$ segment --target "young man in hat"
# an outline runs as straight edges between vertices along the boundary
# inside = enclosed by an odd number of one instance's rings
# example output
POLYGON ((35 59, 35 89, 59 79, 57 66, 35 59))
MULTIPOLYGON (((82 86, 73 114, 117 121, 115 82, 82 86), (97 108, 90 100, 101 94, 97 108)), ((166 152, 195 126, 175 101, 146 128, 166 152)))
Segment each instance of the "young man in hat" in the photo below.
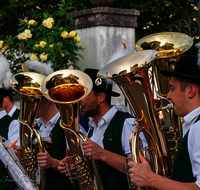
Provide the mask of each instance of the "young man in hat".
MULTIPOLYGON (((129 189, 125 172, 126 157, 131 155, 129 144, 129 139, 130 135, 134 128, 133 124, 135 120, 130 114, 124 112, 118 111, 116 107, 111 105, 111 97, 117 97, 121 94, 112 91, 112 84, 105 80, 102 80, 102 84, 98 86, 95 83, 97 76, 98 69, 85 69, 85 73, 90 76, 93 82, 93 88, 89 95, 80 101, 81 111, 81 117, 90 117, 92 118, 89 123, 90 129, 88 136, 90 139, 82 143, 82 147, 84 151, 85 156, 98 161, 99 169, 104 188, 104 190, 108 189, 109 190, 114 189, 116 190, 129 189)), ((66 159, 61 162, 59 168, 62 172, 66 172, 64 164, 66 159)))
POLYGON ((129 162, 129 175, 131 179, 131 182, 137 186, 142 187, 148 186, 156 189, 171 190, 171 189, 176 190, 191 190, 200 189, 200 140, 199 142, 200 127, 200 69, 197 63, 197 56, 191 55, 182 55, 179 60, 175 67, 174 71, 161 71, 161 74, 168 77, 171 77, 170 84, 170 90, 168 94, 167 99, 173 103, 174 110, 177 116, 183 117, 184 122, 183 126, 183 138, 179 146, 173 162, 173 167, 172 178, 168 179, 154 173, 152 171, 148 163, 140 153, 140 159, 141 163, 129 162))
POLYGON ((4 97, 3 102, 3 108, 9 116, 10 116, 14 119, 18 119, 18 118, 20 114, 20 110, 14 105, 13 100, 13 96, 11 91, 7 90, 4 88, 0 88, 0 95, 1 93, 4 97))

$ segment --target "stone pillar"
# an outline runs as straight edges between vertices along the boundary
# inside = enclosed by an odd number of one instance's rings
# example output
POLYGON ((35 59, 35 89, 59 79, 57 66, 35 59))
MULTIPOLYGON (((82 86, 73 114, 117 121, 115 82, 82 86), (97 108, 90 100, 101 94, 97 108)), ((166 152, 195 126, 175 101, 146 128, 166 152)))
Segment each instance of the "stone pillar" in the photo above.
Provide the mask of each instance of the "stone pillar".
MULTIPOLYGON (((86 68, 95 68, 100 69, 108 63, 112 56, 118 52, 123 52, 124 48, 123 43, 131 53, 135 51, 135 29, 137 26, 137 18, 141 13, 137 10, 127 9, 123 9, 107 7, 97 7, 91 9, 80 11, 74 12, 69 14, 74 18, 70 23, 70 30, 77 32, 80 39, 80 45, 83 45, 84 51, 81 53, 84 58, 79 60, 76 64, 82 71, 86 68)), ((122 103, 116 102, 114 104, 120 104, 122 103)))

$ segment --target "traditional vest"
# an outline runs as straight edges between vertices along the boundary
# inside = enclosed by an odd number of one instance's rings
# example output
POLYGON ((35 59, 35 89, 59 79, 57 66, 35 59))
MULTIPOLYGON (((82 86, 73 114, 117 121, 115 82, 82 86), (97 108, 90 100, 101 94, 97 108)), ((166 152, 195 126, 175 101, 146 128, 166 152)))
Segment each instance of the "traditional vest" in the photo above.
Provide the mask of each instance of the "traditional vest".
MULTIPOLYGON (((186 182, 188 183, 197 181, 195 180, 197 179, 193 177, 192 167, 188 150, 188 139, 189 129, 182 140, 180 144, 179 143, 178 151, 176 152, 174 160, 173 165, 172 179, 176 181, 182 182, 186 182)), ((200 121, 200 116, 196 119, 195 124, 199 119, 200 121)))
MULTIPOLYGON (((103 142, 105 150, 115 153, 122 156, 126 156, 123 150, 121 140, 122 132, 125 119, 132 117, 130 114, 119 111, 117 111, 107 128, 104 134, 103 142)), ((104 188, 104 190, 129 190, 127 178, 126 174, 125 174, 114 168, 103 162, 99 164, 99 169, 104 188)), ((92 136, 93 132, 91 129, 88 135, 89 139, 92 136)))
MULTIPOLYGON (((51 168, 47 169, 46 170, 46 186, 45 190, 57 190, 55 189, 64 190, 77 190, 79 189, 77 185, 76 186, 72 185, 68 177, 66 177, 66 175, 61 173, 58 171, 51 168)), ((59 123, 60 119, 59 118, 57 122, 55 125, 50 134, 50 136, 52 140, 52 147, 49 153, 51 157, 56 159, 61 160, 65 157, 66 157, 66 143, 64 131, 60 126, 59 123)))
MULTIPOLYGON (((8 174, 3 163, 1 163, 0 166, 0 189, 3 188, 13 188, 15 187, 15 183, 11 182, 13 181, 8 174)), ((0 135, 6 139, 8 139, 8 134, 10 123, 15 119, 13 119, 8 115, 6 115, 0 119, 0 135)))
POLYGON ((17 120, 20 114, 20 110, 18 109, 16 109, 12 116, 12 118, 17 120))

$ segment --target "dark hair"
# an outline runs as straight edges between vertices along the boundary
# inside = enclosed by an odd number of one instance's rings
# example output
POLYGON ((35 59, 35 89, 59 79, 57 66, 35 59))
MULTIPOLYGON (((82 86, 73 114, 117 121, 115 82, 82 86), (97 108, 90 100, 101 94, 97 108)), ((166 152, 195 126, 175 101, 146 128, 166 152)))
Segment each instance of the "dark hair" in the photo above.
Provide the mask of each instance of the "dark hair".
POLYGON ((0 108, 4 107, 3 106, 4 95, 0 93, 0 108))
POLYGON ((9 91, 9 98, 12 103, 13 103, 13 96, 12 91, 9 91))
POLYGON ((181 90, 183 93, 187 87, 191 84, 193 84, 197 87, 199 96, 200 96, 200 83, 197 81, 193 79, 183 78, 181 78, 179 79, 181 90))
POLYGON ((97 95, 102 92, 104 92, 106 94, 106 98, 105 98, 107 103, 110 104, 111 104, 111 95, 107 95, 109 94, 105 92, 104 91, 99 89, 100 88, 95 88, 97 87, 93 86, 93 90, 95 94, 96 95, 97 95))

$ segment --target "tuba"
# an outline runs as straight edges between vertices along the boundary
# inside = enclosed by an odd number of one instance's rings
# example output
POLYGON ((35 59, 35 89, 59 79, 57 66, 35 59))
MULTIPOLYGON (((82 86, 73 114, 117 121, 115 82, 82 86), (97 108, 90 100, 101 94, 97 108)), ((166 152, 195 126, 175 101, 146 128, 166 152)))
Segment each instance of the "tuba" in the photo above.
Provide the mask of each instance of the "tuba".
POLYGON ((45 169, 40 167, 40 177, 39 182, 36 178, 36 171, 38 170, 37 157, 37 152, 44 152, 44 148, 42 139, 40 133, 37 129, 33 127, 35 120, 36 114, 40 101, 40 100, 43 95, 41 91, 41 83, 45 77, 44 75, 32 72, 21 72, 12 76, 10 80, 10 84, 12 88, 20 94, 20 115, 18 119, 20 123, 20 150, 19 159, 24 169, 30 178, 35 184, 39 190, 45 190, 45 169), (37 137, 37 142, 34 143, 33 137, 37 137))
MULTIPOLYGON (((150 164, 152 169, 155 173, 167 178, 171 176, 173 157, 181 137, 182 132, 179 131, 181 127, 179 118, 173 113, 173 106, 166 98, 166 94, 168 93, 168 89, 164 91, 162 90, 169 86, 169 79, 160 75, 159 71, 166 69, 164 68, 170 69, 167 58, 176 56, 188 50, 192 45, 192 39, 188 36, 184 34, 167 32, 153 35, 151 47, 155 47, 162 46, 154 50, 143 50, 125 56, 110 63, 101 69, 98 73, 98 78, 108 78, 112 80, 117 84, 127 100, 136 118, 135 124, 136 126, 131 135, 129 140, 131 152, 131 160, 138 163, 139 161, 139 151, 141 151, 150 164), (143 133, 147 141, 148 146, 144 148, 138 135, 142 132, 143 133), (158 90, 157 95, 157 99, 155 99, 154 90, 155 84, 152 85, 152 81, 156 81, 158 90), (163 114, 164 120, 164 124, 162 123, 160 118, 163 114), (167 46, 167 50, 163 49, 163 46, 167 46)), ((141 42, 136 44, 140 50, 143 48, 142 44, 148 46, 152 39, 145 40, 145 39, 141 42)), ((142 188, 133 186, 129 180, 129 189, 149 189, 149 187, 142 188)), ((149 47, 146 49, 155 49, 149 47)))
POLYGON ((157 106, 157 111, 160 111, 160 115, 162 115, 160 127, 161 127, 165 137, 169 153, 171 158, 170 160, 172 165, 173 160, 179 144, 182 138, 182 119, 174 114, 173 106, 166 98, 169 91, 169 77, 166 77, 160 74, 160 70, 173 70, 175 66, 176 62, 176 56, 179 60, 180 55, 188 50, 192 46, 193 42, 192 38, 186 34, 174 32, 162 32, 160 33, 156 33, 145 37, 138 41, 136 45, 142 49, 152 49, 157 50, 158 54, 156 59, 152 61, 152 68, 157 87, 157 97, 159 101, 159 106, 157 106))
POLYGON ((75 162, 73 170, 68 164, 66 165, 71 182, 74 183, 74 180, 78 180, 79 185, 81 190, 103 190, 103 186, 101 180, 97 164, 95 161, 84 156, 81 145, 81 140, 86 141, 87 139, 85 135, 79 131, 79 101, 88 95, 92 89, 93 85, 92 81, 89 76, 81 71, 70 69, 63 70, 57 71, 47 76, 42 83, 42 92, 45 97, 50 100, 58 104, 61 116, 60 125, 64 130, 65 134, 68 144, 68 146, 72 154, 72 157, 75 162), (96 181, 96 186, 94 185, 96 181))

